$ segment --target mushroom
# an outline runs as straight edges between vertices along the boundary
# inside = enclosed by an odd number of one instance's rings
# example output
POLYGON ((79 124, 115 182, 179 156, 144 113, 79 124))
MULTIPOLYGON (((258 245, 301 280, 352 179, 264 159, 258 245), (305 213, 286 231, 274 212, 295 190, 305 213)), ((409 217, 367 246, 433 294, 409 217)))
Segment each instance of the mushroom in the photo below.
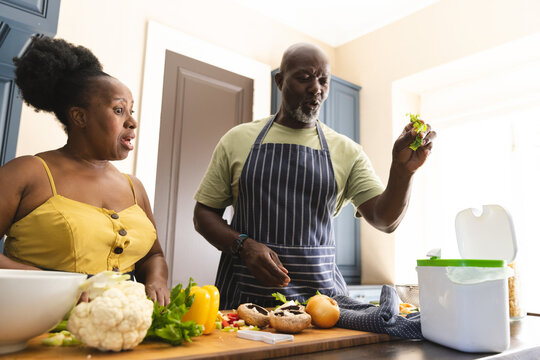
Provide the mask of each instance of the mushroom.
POLYGON ((247 324, 260 327, 264 327, 268 326, 270 321, 269 318, 269 312, 264 308, 258 305, 251 303, 246 303, 241 305, 237 308, 237 312, 240 318, 244 320, 247 324))
POLYGON ((280 332, 291 333, 297 333, 308 327, 311 323, 311 316, 305 312, 304 306, 297 304, 291 304, 287 303, 270 312, 269 318, 271 326, 280 332))

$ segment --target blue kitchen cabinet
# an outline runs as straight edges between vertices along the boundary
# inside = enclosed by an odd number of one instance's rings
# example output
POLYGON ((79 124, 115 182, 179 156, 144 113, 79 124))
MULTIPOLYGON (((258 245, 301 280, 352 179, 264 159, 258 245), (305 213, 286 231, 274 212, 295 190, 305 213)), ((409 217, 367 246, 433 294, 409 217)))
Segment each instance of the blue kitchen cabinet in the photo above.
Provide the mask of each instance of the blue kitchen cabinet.
MULTIPOLYGON (((56 35, 60 4, 60 0, 0 0, 0 166, 4 164, 15 157, 22 105, 22 99, 14 80, 14 72, 13 57, 20 57, 29 45, 33 36, 52 36, 56 35)), ((0 253, 3 253, 3 239, 0 239, 0 253)))
MULTIPOLYGON (((330 83, 330 95, 321 108, 319 119, 324 123, 338 132, 347 136, 359 143, 359 94, 361 87, 332 75, 330 83)), ((354 217, 355 211, 354 207, 349 203, 334 220, 334 229, 336 241, 336 261, 348 285, 361 284, 360 221, 354 217)), ((281 100, 281 94, 274 81, 274 76, 278 69, 272 71, 272 86, 271 113, 274 114, 278 111, 281 100)))
POLYGON ((0 0, 0 166, 14 158, 16 149, 22 105, 22 99, 14 82, 14 67, 12 58, 21 56, 30 43, 32 36, 52 36, 56 34, 60 4, 60 0, 0 0))

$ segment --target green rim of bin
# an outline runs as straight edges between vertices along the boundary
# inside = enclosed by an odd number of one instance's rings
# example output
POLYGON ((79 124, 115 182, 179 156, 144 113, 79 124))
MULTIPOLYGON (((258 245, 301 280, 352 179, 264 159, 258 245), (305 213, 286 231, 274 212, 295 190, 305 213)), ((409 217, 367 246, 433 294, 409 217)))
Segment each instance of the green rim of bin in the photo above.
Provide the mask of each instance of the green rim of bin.
POLYGON ((417 262, 417 266, 424 266, 453 267, 505 267, 505 260, 495 260, 473 259, 418 259, 417 262))

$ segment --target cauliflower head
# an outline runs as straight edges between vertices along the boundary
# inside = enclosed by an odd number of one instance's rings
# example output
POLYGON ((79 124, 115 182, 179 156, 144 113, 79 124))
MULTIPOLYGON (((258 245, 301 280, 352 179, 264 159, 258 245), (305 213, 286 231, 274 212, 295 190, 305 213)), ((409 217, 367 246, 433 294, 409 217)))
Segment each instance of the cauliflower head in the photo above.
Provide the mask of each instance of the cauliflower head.
POLYGON ((93 347, 103 351, 117 351, 133 349, 143 340, 152 322, 153 302, 146 297, 145 288, 143 284, 132 281, 121 281, 115 283, 89 302, 81 302, 73 309, 67 324, 67 329, 87 346, 93 347))

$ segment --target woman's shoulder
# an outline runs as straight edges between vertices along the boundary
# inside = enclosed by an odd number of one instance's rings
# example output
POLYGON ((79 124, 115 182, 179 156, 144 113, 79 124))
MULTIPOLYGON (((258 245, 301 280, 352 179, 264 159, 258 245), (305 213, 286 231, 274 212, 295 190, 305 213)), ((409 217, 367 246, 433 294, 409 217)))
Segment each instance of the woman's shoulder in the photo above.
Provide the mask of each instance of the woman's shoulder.
POLYGON ((133 187, 137 201, 137 203, 148 215, 152 215, 152 211, 151 207, 146 190, 143 184, 135 175, 123 173, 123 175, 128 177, 133 185, 133 187))
POLYGON ((137 198, 141 197, 142 196, 146 197, 147 195, 144 185, 140 179, 133 174, 124 173, 120 173, 122 174, 122 176, 128 177, 134 188, 136 193, 137 198))
POLYGON ((141 192, 145 192, 145 189, 143 183, 133 174, 122 173, 123 175, 128 177, 136 190, 141 192))
POLYGON ((43 164, 37 156, 20 156, 8 162, 1 167, 0 168, 0 187, 4 193, 18 194, 21 195, 30 189, 34 189, 48 182, 46 173, 43 164))
POLYGON ((12 176, 16 174, 33 174, 37 171, 42 171, 43 167, 43 164, 37 156, 28 155, 24 155, 13 159, 9 161, 0 168, 0 171, 4 173, 9 174, 12 176))

